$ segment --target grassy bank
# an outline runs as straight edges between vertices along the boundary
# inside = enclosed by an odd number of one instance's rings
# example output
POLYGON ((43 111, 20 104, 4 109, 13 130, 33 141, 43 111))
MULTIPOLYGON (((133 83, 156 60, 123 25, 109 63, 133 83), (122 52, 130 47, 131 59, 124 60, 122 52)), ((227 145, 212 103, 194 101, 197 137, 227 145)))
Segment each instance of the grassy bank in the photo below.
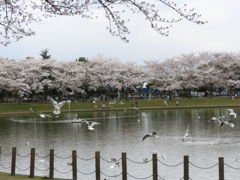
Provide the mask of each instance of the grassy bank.
MULTIPOLYGON (((196 107, 208 107, 231 106, 239 106, 240 104, 240 98, 236 98, 233 100, 229 97, 215 97, 213 98, 193 98, 179 99, 167 100, 167 106, 164 105, 164 99, 150 100, 137 100, 138 106, 138 108, 148 109, 155 108, 173 108, 196 107), (179 105, 176 105, 176 101, 179 101, 179 105)), ((76 111, 99 110, 104 110, 102 109, 108 110, 113 109, 111 110, 124 109, 128 109, 132 108, 132 100, 127 100, 129 101, 119 101, 113 105, 111 101, 105 102, 98 102, 94 103, 86 102, 72 102, 71 104, 67 104, 67 103, 62 107, 62 111, 69 111, 69 109, 72 111, 76 111), (106 107, 101 107, 104 103, 106 107)), ((51 103, 47 103, 49 104, 0 104, 0 114, 11 113, 31 113, 30 108, 34 108, 40 111, 45 112, 51 112, 53 111, 53 107, 51 103)))
MULTIPOLYGON (((49 178, 45 177, 38 177, 30 178, 27 176, 22 175, 10 176, 12 175, 0 173, 0 180, 31 180, 29 179, 36 180, 46 180, 49 178)), ((64 180, 62 179, 53 179, 56 180, 64 180)))

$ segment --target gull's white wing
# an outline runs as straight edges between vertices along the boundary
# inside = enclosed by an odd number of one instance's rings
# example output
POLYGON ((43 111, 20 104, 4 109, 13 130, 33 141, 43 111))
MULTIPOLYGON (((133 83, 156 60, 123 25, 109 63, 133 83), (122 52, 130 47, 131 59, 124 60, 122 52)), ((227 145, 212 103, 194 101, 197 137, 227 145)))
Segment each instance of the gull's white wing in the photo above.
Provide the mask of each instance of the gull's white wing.
POLYGON ((91 125, 93 128, 96 124, 97 125, 101 124, 97 122, 92 122, 91 125))
POLYGON ((53 107, 57 106, 57 102, 51 98, 50 99, 51 103, 55 106, 53 107))
POLYGON ((43 114, 47 117, 53 117, 51 115, 43 114))
POLYGON ((237 117, 237 113, 235 113, 234 116, 235 120, 237 117))
POLYGON ((218 118, 217 117, 217 121, 218 121, 220 125, 226 121, 223 121, 218 118))
POLYGON ((82 119, 81 118, 82 122, 84 122, 89 126, 90 126, 90 122, 84 119, 82 119))
POLYGON ((59 108, 61 108, 66 102, 67 101, 63 101, 58 103, 59 108))
POLYGON ((233 109, 226 109, 231 113, 235 112, 233 110, 233 109))

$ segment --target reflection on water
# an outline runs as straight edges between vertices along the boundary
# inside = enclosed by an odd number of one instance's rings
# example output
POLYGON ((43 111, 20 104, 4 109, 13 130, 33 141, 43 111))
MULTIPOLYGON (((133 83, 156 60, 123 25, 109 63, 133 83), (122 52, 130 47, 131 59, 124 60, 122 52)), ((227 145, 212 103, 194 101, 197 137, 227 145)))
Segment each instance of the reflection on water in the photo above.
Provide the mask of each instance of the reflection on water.
MULTIPOLYGON (((25 115, 0 117, 0 144, 2 148, 2 152, 9 152, 13 146, 17 146, 17 152, 23 155, 29 153, 31 147, 35 147, 38 155, 36 158, 36 166, 40 169, 48 169, 48 159, 40 158, 49 154, 49 149, 54 149, 56 156, 67 157, 64 159, 55 158, 55 167, 60 171, 55 173, 56 177, 71 178, 71 173, 61 173, 61 171, 66 172, 71 169, 70 163, 71 159, 70 155, 72 150, 77 150, 78 156, 88 159, 94 156, 95 151, 100 151, 103 158, 107 160, 114 158, 119 159, 122 152, 127 152, 127 157, 133 161, 128 161, 128 172, 137 177, 148 177, 151 173, 152 162, 135 164, 134 160, 142 162, 151 159, 152 153, 158 153, 160 161, 167 164, 177 164, 183 161, 183 155, 189 155, 191 162, 201 167, 208 167, 218 162, 218 157, 222 156, 225 157, 225 162, 234 167, 239 167, 240 155, 240 128, 237 121, 235 129, 225 126, 220 128, 218 124, 207 122, 214 116, 225 116, 229 118, 227 109, 191 109, 187 110, 170 110, 148 111, 106 112, 82 113, 78 113, 78 117, 102 123, 95 127, 95 131, 89 131, 85 123, 73 123, 75 115, 70 113, 62 114, 58 117, 45 119, 41 119, 38 115, 25 115), (142 137, 148 132, 156 131, 160 137, 158 138, 149 138, 142 142, 142 137), (188 125, 190 126, 189 135, 182 143, 182 139, 188 125)), ((203 179, 210 180, 218 178, 218 166, 208 169, 200 169, 190 165, 190 175, 192 179, 203 179)), ((159 163, 159 173, 162 178, 169 179, 179 179, 183 176, 182 165, 172 168, 159 163)), ((112 175, 117 174, 121 172, 121 168, 110 163, 102 160, 101 163, 101 169, 105 174, 112 175)), ((85 161, 78 158, 78 167, 79 171, 87 173, 94 171, 94 160, 85 161)), ((226 167, 225 178, 235 180, 238 176, 240 179, 240 172, 236 170, 226 167)), ((23 170, 29 166, 29 159, 19 157, 16 164, 23 170)), ((11 158, 3 155, 1 155, 1 162, 6 166, 10 164, 11 158)), ((94 179, 94 174, 86 176, 78 173, 79 178, 90 180, 94 179)), ((48 171, 36 171, 36 175, 48 176, 48 171)), ((30 170, 22 171, 18 168, 16 173, 23 173, 28 174, 30 170)), ((108 179, 121 179, 122 176, 108 179)))

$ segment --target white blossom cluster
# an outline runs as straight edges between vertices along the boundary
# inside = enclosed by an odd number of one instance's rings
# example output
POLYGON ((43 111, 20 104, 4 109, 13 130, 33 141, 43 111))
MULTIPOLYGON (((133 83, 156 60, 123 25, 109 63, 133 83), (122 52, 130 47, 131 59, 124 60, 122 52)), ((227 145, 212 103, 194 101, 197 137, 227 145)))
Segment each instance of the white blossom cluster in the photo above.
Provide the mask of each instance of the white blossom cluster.
POLYGON ((143 65, 139 65, 132 63, 125 63, 109 58, 97 57, 86 62, 70 61, 58 61, 51 59, 41 60, 29 58, 19 61, 0 58, 0 97, 8 96, 19 97, 32 97, 38 95, 67 95, 71 93, 81 96, 87 96, 95 93, 107 95, 110 91, 114 91, 117 97, 120 91, 122 94, 126 93, 133 92, 143 88, 143 83, 148 88, 153 90, 157 89, 161 91, 174 91, 179 90, 187 92, 196 91, 207 91, 211 92, 218 91, 235 91, 240 89, 240 57, 238 54, 222 53, 210 53, 206 52, 204 53, 184 55, 163 61, 146 61, 143 65))

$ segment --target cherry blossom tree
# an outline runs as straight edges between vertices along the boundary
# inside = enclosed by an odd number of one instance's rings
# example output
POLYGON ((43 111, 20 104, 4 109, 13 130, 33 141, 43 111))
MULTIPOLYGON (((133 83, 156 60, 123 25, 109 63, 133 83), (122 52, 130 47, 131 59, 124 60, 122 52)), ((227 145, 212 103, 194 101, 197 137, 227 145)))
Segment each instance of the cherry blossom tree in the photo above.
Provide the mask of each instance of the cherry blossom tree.
POLYGON ((205 52, 203 53, 182 55, 165 61, 146 61, 144 65, 139 65, 132 63, 123 63, 111 58, 99 57, 85 61, 59 61, 51 59, 41 60, 29 58, 19 61, 4 58, 0 58, 0 101, 12 98, 21 100, 26 97, 33 99, 36 98, 42 101, 47 99, 47 96, 56 96, 63 98, 73 94, 77 97, 84 98, 88 98, 92 96, 102 96, 115 98, 123 95, 127 98, 129 94, 136 95, 140 95, 140 90, 147 81, 147 87, 152 91, 156 89, 161 90, 162 94, 171 96, 177 93, 184 96, 189 96, 194 92, 208 92, 210 96, 213 93, 228 92, 230 96, 236 93, 240 90, 240 75, 239 71, 240 65, 240 58, 239 54, 227 53, 215 53, 205 52))
POLYGON ((127 36, 130 32, 127 23, 130 19, 125 18, 125 14, 134 13, 142 15, 147 22, 149 22, 150 26, 159 33, 164 36, 169 36, 169 30, 172 26, 172 24, 180 22, 184 19, 199 24, 204 24, 206 21, 201 20, 201 15, 194 10, 194 8, 189 8, 186 4, 179 6, 174 1, 166 0, 159 0, 155 1, 149 0, 83 0, 42 0, 38 1, 30 0, 26 1, 22 0, 0 0, 0 26, 1 44, 7 45, 9 43, 14 40, 18 40, 25 36, 31 36, 35 34, 33 30, 29 28, 29 25, 34 22, 40 22, 45 18, 56 16, 72 16, 76 15, 85 18, 93 18, 96 11, 99 10, 104 12, 105 16, 109 23, 108 28, 109 32, 115 36, 119 36, 123 41, 128 41, 127 36), (165 16, 163 12, 164 9, 168 9, 174 13, 170 16, 165 16))

